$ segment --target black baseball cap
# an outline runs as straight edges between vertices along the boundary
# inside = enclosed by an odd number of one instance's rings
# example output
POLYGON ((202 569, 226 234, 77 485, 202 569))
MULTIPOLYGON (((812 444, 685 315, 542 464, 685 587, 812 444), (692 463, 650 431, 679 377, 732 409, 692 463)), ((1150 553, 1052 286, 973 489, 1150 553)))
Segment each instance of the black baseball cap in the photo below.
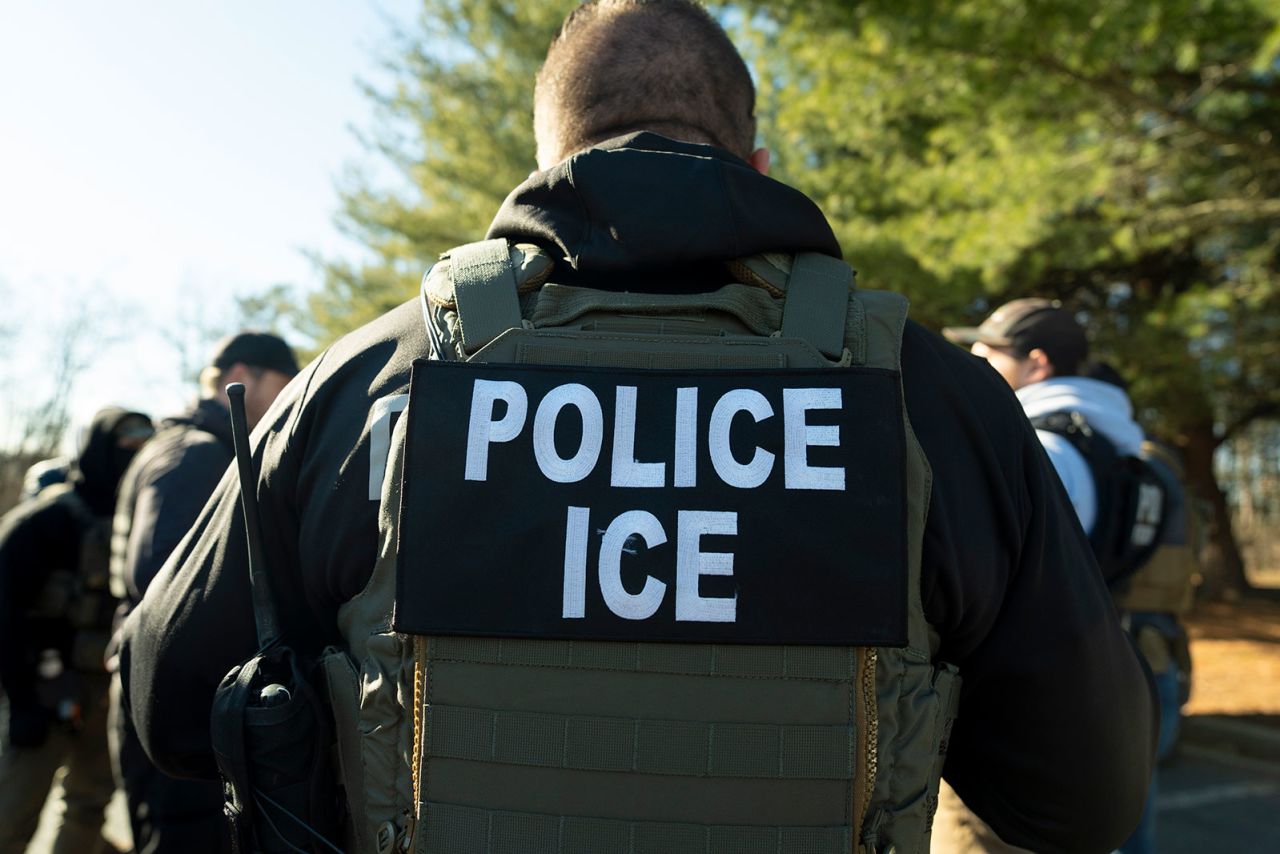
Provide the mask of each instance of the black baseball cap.
POLYGON ((299 369, 292 351, 283 339, 271 333, 252 331, 243 331, 224 338, 215 348, 211 365, 221 370, 225 370, 238 363, 253 367, 278 371, 291 377, 298 373, 299 369))
POLYGON ((955 343, 969 346, 978 341, 992 347, 1012 349, 1024 357, 1035 349, 1042 349, 1059 374, 1073 374, 1088 355, 1088 344, 1083 331, 1071 312, 1062 307, 1058 301, 1038 298, 1023 298, 999 306, 979 327, 950 327, 943 330, 944 337, 955 343))

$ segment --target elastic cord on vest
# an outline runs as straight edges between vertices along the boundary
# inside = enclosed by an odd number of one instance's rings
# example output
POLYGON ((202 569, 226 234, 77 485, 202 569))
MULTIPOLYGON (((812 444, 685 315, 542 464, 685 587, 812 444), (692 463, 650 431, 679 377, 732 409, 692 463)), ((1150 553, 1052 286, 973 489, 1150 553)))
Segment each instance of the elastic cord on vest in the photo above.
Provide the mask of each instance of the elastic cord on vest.
POLYGON ((291 844, 285 835, 271 818, 269 813, 263 806, 264 802, 295 823, 312 836, 320 844, 337 854, 343 854, 342 850, 337 847, 312 827, 280 804, 255 787, 254 792, 254 799, 259 812, 282 844, 291 850, 303 854, 307 854, 305 850, 291 844))

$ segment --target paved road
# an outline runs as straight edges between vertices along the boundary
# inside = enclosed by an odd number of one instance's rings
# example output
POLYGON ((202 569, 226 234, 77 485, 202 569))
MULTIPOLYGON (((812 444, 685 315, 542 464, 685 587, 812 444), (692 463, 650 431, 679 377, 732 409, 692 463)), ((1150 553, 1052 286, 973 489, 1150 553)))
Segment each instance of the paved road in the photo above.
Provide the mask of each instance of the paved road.
POLYGON ((1161 768, 1157 798, 1157 831, 1160 854, 1205 854, 1209 852, 1280 852, 1280 764, 1255 761, 1184 745, 1179 755, 1161 768))
MULTIPOLYGON (((127 847, 131 838, 127 817, 122 796, 118 791, 116 797, 112 802, 107 813, 107 822, 103 835, 112 843, 123 849, 127 847)), ((25 854, 49 854, 53 845, 52 832, 52 825, 54 818, 52 807, 54 803, 51 798, 46 804, 42 814, 40 827, 28 847, 25 854)), ((93 851, 85 854, 95 854, 93 851)))
MULTIPOLYGON (((1280 851, 1280 764, 1256 761, 1185 745, 1177 757, 1161 769, 1157 825, 1160 854, 1205 854, 1209 852, 1231 852, 1235 854, 1269 854, 1280 851)), ((113 840, 127 841, 128 833, 121 804, 114 803, 108 830, 113 840)), ((46 823, 44 831, 28 849, 27 854, 47 854, 49 843, 46 823)))

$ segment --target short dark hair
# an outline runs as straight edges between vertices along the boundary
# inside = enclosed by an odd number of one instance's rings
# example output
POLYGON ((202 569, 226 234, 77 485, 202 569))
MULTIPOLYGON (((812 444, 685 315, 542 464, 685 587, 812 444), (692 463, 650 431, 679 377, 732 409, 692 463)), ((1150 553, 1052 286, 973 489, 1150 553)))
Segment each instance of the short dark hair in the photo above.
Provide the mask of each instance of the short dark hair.
POLYGON ((253 330, 245 330, 222 338, 215 347, 210 364, 221 371, 225 371, 238 362, 250 367, 275 370, 292 377, 299 372, 295 357, 287 342, 272 333, 253 330))
POLYGON ((588 146, 631 131, 649 130, 687 141, 713 144, 745 159, 753 148, 756 128, 754 112, 755 89, 747 66, 720 24, 703 6, 692 0, 592 0, 581 5, 567 17, 550 45, 545 63, 537 76, 534 105, 539 164, 544 167, 588 146))

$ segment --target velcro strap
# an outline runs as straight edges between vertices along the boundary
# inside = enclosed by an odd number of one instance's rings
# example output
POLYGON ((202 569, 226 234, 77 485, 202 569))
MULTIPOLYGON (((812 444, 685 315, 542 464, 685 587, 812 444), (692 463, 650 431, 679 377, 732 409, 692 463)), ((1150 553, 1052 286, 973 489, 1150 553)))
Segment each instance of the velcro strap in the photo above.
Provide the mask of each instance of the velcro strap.
POLYGON ((788 284, 782 323, 782 336, 790 338, 798 338, 807 342, 831 359, 840 359, 842 352, 853 269, 843 261, 824 254, 807 252, 797 254, 788 284))
POLYGON ((514 270, 507 241, 503 239, 493 239, 465 245, 452 251, 450 255, 450 267, 458 313, 463 348, 469 353, 475 352, 507 330, 521 327, 521 316, 514 270))
POLYGON ((752 825, 698 825, 666 822, 638 821, 492 810, 429 801, 425 806, 422 851, 455 854, 485 854, 496 851, 534 851, 561 854, 589 854, 606 851, 639 854, 706 854, 710 852, 768 851, 809 852, 813 854, 847 854, 852 845, 848 827, 783 827, 752 825))
POLYGON ((754 723, 683 721, 553 714, 434 705, 428 707, 428 754, 440 757, 506 764, 590 771, 615 771, 700 777, 851 780, 853 773, 854 737, 849 725, 781 725, 754 723))

